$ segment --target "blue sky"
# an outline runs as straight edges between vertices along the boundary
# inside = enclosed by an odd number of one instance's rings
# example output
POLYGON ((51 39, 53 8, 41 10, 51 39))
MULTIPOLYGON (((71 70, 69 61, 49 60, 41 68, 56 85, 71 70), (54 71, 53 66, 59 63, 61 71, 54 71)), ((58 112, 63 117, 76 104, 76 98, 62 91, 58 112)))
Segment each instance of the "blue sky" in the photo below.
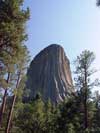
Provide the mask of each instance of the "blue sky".
MULTIPOLYGON (((98 69, 100 69, 100 18, 100 9, 96 5, 96 0, 25 0, 25 4, 24 5, 25 7, 29 6, 31 14, 30 19, 28 23, 26 28, 29 36, 29 40, 26 43, 29 49, 32 58, 42 49, 47 46, 54 43, 61 44, 63 47, 71 63, 76 57, 76 56, 80 54, 82 50, 86 49, 90 50, 94 52, 96 56, 96 61, 95 59, 94 66, 98 69)), ((98 72, 98 78, 100 74, 100 72, 98 72)))

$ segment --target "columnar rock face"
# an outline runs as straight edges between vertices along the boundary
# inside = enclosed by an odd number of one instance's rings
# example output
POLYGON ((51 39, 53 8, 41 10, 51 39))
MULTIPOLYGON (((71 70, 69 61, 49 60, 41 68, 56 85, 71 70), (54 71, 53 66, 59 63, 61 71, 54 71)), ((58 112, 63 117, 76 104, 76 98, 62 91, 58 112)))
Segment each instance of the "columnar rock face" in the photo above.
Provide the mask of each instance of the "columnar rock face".
POLYGON ((36 56, 32 62, 31 61, 30 67, 27 74, 28 79, 27 80, 27 87, 29 91, 29 97, 31 98, 35 97, 37 93, 41 93, 43 100, 47 100, 50 99, 53 103, 57 103, 64 100, 65 98, 70 96, 74 92, 72 80, 70 68, 70 64, 68 58, 67 58, 63 49, 60 45, 54 44, 52 44, 43 50, 36 56))

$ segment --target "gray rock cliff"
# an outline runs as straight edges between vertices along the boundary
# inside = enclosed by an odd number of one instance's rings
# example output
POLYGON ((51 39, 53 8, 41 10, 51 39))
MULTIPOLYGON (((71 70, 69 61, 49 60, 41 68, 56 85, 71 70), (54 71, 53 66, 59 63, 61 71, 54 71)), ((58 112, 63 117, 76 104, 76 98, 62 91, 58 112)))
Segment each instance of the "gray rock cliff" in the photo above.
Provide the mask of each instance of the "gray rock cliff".
POLYGON ((56 44, 53 44, 49 46, 41 51, 33 60, 30 65, 30 67, 27 73, 27 87, 29 94, 29 96, 30 98, 35 97, 38 92, 40 92, 43 99, 43 100, 47 100, 50 99, 53 103, 57 103, 64 100, 65 98, 70 96, 70 95, 74 93, 73 85, 72 80, 70 68, 70 63, 68 59, 65 54, 64 50, 61 46, 56 44))

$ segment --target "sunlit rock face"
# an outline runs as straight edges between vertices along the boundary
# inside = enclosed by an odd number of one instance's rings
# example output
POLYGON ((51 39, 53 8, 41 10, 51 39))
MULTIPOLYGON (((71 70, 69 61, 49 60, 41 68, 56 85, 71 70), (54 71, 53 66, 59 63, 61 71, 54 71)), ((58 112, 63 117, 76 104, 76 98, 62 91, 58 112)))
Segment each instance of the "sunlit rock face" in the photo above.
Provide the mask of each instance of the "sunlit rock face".
POLYGON ((30 65, 30 67, 27 74, 27 88, 29 95, 30 99, 31 98, 35 97, 37 93, 41 93, 42 98, 46 101, 46 100, 50 99, 52 103, 58 103, 68 97, 72 94, 74 93, 73 85, 72 80, 70 68, 70 64, 68 59, 65 54, 64 50, 61 46, 56 44, 52 44, 41 51, 33 60, 30 65))

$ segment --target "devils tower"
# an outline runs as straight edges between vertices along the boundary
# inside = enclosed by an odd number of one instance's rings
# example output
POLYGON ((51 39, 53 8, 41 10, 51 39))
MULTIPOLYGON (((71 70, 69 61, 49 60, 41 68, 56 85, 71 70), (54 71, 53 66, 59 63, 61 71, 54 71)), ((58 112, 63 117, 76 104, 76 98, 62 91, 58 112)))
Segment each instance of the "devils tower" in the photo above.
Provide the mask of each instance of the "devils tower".
POLYGON ((27 88, 29 95, 30 99, 31 98, 35 97, 37 93, 41 93, 43 100, 47 100, 50 99, 53 103, 57 103, 64 100, 67 96, 68 97, 74 92, 72 80, 70 67, 70 63, 69 60, 65 54, 64 50, 61 46, 56 44, 52 44, 44 49, 37 55, 36 56, 33 60, 30 65, 30 67, 27 73, 27 88))

